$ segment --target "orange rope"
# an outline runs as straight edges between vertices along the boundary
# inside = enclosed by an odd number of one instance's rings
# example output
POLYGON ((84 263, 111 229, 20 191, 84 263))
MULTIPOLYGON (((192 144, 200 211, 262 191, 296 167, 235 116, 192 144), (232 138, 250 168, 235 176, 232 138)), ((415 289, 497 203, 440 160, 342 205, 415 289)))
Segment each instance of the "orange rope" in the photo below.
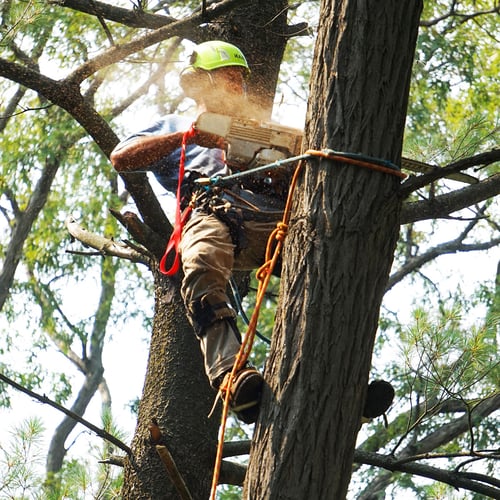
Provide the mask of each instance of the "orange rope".
POLYGON ((361 160, 348 156, 342 155, 342 153, 315 150, 307 150, 304 155, 314 156, 332 160, 340 161, 372 170, 397 176, 403 179, 407 178, 407 175, 397 170, 379 164, 361 160))
POLYGON ((256 276, 258 280, 258 285, 255 308, 249 322, 248 327, 235 361, 226 387, 223 388, 225 393, 224 396, 218 447, 217 450, 210 500, 215 500, 220 471, 225 431, 229 409, 230 392, 232 383, 236 374, 246 363, 250 354, 255 337, 258 317, 268 284, 282 248, 287 233, 289 220, 291 212, 292 197, 297 181, 298 175, 302 168, 304 162, 300 161, 296 169, 291 182, 283 217, 269 237, 267 244, 265 262, 257 271, 256 276), (272 250, 274 239, 277 243, 273 252, 272 250))
MULTIPOLYGON (((256 334, 258 317, 265 293, 288 231, 288 225, 291 213, 292 200, 298 177, 305 162, 302 158, 295 170, 291 181, 283 216, 283 220, 279 222, 269 237, 266 248, 265 262, 257 271, 258 286, 256 294, 256 304, 248 325, 247 331, 242 342, 226 386, 222 388, 224 396, 220 430, 211 488, 210 500, 216 500, 216 490, 218 485, 222 460, 224 439, 230 403, 230 391, 236 373, 244 367, 249 357, 256 334), (273 250, 274 240, 278 241, 273 250)), ((375 163, 371 163, 337 154, 314 150, 307 150, 304 155, 313 156, 340 161, 377 171, 405 178, 406 175, 398 171, 375 163)))

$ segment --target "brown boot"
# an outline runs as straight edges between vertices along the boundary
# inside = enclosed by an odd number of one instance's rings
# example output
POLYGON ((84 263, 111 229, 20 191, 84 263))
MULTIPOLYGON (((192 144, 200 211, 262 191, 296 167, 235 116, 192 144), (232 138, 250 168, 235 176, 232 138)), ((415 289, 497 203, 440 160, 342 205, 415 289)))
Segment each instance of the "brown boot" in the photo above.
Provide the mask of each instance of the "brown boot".
MULTIPOLYGON (((236 373, 230 389, 230 405, 232 410, 242 422, 249 424, 254 423, 257 419, 260 407, 260 401, 264 383, 264 379, 260 373, 254 368, 245 368, 236 373)), ((221 386, 221 391, 224 396, 231 373, 227 373, 221 386)))

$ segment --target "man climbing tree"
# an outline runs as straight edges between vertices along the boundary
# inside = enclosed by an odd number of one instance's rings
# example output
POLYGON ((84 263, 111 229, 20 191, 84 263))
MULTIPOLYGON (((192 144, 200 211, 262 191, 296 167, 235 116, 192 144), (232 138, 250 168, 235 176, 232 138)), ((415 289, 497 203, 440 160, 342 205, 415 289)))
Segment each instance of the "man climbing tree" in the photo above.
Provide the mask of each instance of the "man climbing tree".
MULTIPOLYGON (((322 3, 305 145, 318 154, 326 148, 364 159, 364 165, 353 165, 329 153, 308 159, 299 182, 287 239, 281 303, 265 376, 267 384, 247 477, 247 498, 343 498, 349 481, 355 438, 360 426, 381 296, 394 250, 398 225, 416 219, 413 207, 400 208, 400 201, 420 182, 421 187, 431 182, 426 175, 400 186, 399 177, 371 168, 381 163, 399 165, 409 74, 421 2, 407 3, 342 0, 322 3)), ((237 9, 238 0, 219 2, 180 22, 144 11, 144 1, 133 12, 96 1, 88 3, 66 0, 46 7, 48 13, 65 11, 66 39, 78 57, 68 77, 57 80, 40 73, 36 62, 41 53, 36 43, 32 59, 19 48, 26 46, 26 38, 19 35, 0 60, 0 75, 36 91, 34 100, 22 100, 22 125, 6 133, 6 155, 16 153, 7 165, 28 183, 26 193, 31 193, 32 176, 42 164, 51 178, 39 183, 45 194, 61 162, 69 168, 49 197, 58 211, 48 212, 38 225, 45 230, 70 212, 67 185, 82 193, 79 203, 86 218, 94 221, 95 213, 87 210, 94 185, 87 192, 66 179, 82 179, 82 165, 88 166, 88 142, 80 140, 84 129, 100 148, 104 183, 117 188, 115 173, 105 159, 118 143, 110 117, 130 100, 104 106, 97 91, 105 79, 116 82, 111 66, 118 62, 121 80, 130 66, 138 68, 136 54, 140 57, 142 78, 147 72, 142 64, 156 69, 150 80, 136 89, 135 96, 165 83, 165 68, 178 62, 179 37, 198 42, 209 39, 230 40, 242 48, 252 69, 247 90, 254 101, 265 95, 265 115, 269 116, 279 65, 286 42, 294 30, 286 24, 287 1, 267 0, 246 3, 237 9), (60 118, 67 110, 82 129, 70 139, 46 142, 47 130, 61 131, 60 118), (81 27, 77 34, 99 33, 98 42, 81 51, 81 41, 73 30, 80 15, 93 22, 92 31, 81 27), (34 156, 29 178, 24 173, 35 142, 40 145, 34 156), (73 159, 71 143, 78 143, 84 154, 73 159), (24 141, 23 132, 31 127, 37 140, 24 141), (131 25, 147 29, 135 38, 131 25), (43 154, 48 151, 69 153, 57 158, 43 154), (86 11, 66 16, 67 8, 86 11), (35 128, 26 117, 40 118, 35 128)), ((184 482, 193 498, 207 498, 217 444, 218 410, 208 419, 214 396, 203 370, 203 361, 179 296, 180 276, 165 278, 157 269, 171 228, 143 173, 122 172, 122 178, 142 217, 112 210, 135 242, 125 249, 114 240, 107 248, 85 242, 102 253, 145 263, 153 275, 156 306, 147 373, 139 409, 137 429, 131 447, 125 446, 123 498, 156 500, 175 497, 184 482), (169 449, 177 466, 165 470, 163 459, 169 449)), ((499 175, 491 170, 492 175, 456 196, 422 201, 428 218, 456 210, 499 194, 499 175)), ((13 248, 8 248, 2 281, 4 293, 11 284, 24 240, 18 237, 37 217, 4 186, 12 207, 13 248)), ((104 333, 101 329, 88 342, 83 335, 66 337, 64 327, 53 332, 56 339, 65 338, 64 348, 81 339, 82 360, 91 368, 100 361, 88 353, 100 352, 104 333)), ((222 465, 220 480, 242 485, 244 469, 222 465)), ((469 166, 486 166, 499 156, 494 150, 467 160, 469 166)), ((39 274, 52 284, 62 269, 57 260, 39 274)), ((53 245, 44 257, 58 257, 63 244, 51 233, 46 235, 53 245)), ((13 122, 21 94, 9 89, 13 104, 5 114, 13 122)), ((46 17, 39 16, 43 31, 35 31, 33 39, 45 41, 46 17)), ((11 2, 2 11, 3 32, 11 34, 10 23, 4 24, 11 2)), ((32 254, 30 272, 45 263, 32 254)), ((100 233, 107 223, 94 222, 93 231, 100 233)), ((383 467, 392 457, 380 456, 377 464, 383 467)), ((500 404, 492 397, 488 412, 500 404)), ((84 185, 95 174, 90 166, 84 185)), ((65 454, 64 439, 57 445, 65 454)), ((50 44, 43 58, 55 49, 50 44)), ((455 173, 467 167, 455 165, 455 173)), ((33 197, 34 207, 43 203, 33 197)), ((53 306, 55 316, 62 310, 53 306)))

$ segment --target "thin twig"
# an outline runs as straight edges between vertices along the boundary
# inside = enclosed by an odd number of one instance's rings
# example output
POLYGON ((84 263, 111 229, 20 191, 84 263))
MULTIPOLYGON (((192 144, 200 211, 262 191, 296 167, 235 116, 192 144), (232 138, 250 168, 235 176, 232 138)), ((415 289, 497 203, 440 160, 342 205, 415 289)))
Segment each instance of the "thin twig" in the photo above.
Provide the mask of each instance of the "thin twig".
POLYGON ((0 380, 20 391, 39 401, 44 404, 51 406, 89 429, 95 433, 100 437, 110 442, 125 452, 129 456, 133 455, 131 449, 121 441, 113 435, 89 422, 78 415, 45 396, 43 396, 19 384, 3 374, 4 373, 0 373, 0 380))

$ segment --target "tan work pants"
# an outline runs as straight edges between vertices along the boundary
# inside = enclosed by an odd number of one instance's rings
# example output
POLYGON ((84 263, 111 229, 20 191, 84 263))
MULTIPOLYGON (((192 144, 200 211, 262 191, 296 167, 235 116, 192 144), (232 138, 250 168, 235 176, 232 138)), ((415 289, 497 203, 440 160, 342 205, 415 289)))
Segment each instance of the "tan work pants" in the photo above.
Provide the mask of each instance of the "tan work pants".
POLYGON ((227 319, 237 316, 231 307, 226 292, 232 270, 250 270, 260 267, 264 261, 266 244, 269 236, 276 226, 278 220, 267 222, 247 221, 242 224, 246 237, 245 247, 235 257, 235 248, 227 225, 214 215, 195 211, 184 228, 180 248, 184 277, 181 288, 181 292, 191 323, 196 324, 196 304, 224 304, 228 306, 217 309, 215 321, 204 329, 203 335, 199 337, 205 363, 205 369, 210 382, 214 383, 219 376, 231 369, 240 346, 240 341, 227 319))

